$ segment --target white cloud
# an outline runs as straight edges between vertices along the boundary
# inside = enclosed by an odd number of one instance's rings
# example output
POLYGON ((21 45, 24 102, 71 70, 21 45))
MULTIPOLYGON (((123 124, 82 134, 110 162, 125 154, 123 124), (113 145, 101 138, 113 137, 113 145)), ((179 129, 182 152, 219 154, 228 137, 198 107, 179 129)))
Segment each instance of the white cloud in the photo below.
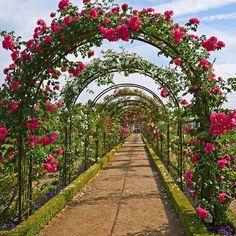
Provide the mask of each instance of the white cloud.
POLYGON ((202 20, 205 21, 221 20, 225 20, 236 19, 236 12, 232 13, 226 14, 223 14, 215 15, 203 17, 202 20))
POLYGON ((221 76, 225 78, 234 77, 236 76, 236 63, 225 63, 223 64, 215 64, 214 67, 215 71, 219 77, 220 76, 221 76))
POLYGON ((155 9, 158 11, 162 12, 166 10, 173 10, 177 16, 184 15, 192 13, 195 13, 217 8, 235 3, 236 3, 236 0, 207 0, 209 1, 203 0, 197 0, 199 1, 193 0, 173 0, 172 2, 159 5, 160 6, 155 6, 155 9))

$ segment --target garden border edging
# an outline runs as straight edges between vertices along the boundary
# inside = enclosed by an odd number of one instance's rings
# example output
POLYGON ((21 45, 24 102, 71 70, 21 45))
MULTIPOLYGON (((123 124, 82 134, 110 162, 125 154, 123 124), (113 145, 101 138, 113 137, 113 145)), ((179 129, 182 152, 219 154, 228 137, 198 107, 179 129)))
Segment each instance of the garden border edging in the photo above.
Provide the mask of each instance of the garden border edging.
POLYGON ((101 170, 104 165, 108 163, 108 162, 121 148, 123 144, 119 144, 108 153, 95 164, 69 184, 69 185, 39 209, 26 220, 19 224, 15 229, 8 231, 0 231, 0 236, 34 236, 42 229, 46 226, 51 219, 63 209, 66 205, 79 191, 83 187, 101 170))

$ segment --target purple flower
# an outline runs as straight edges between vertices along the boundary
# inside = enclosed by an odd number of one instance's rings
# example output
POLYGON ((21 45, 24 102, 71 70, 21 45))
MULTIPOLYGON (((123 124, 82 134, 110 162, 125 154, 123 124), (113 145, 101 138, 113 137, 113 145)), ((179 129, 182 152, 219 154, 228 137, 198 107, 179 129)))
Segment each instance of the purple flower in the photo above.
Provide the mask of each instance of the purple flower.
POLYGON ((229 226, 221 226, 218 228, 218 232, 220 235, 224 235, 229 236, 233 235, 233 229, 229 226))

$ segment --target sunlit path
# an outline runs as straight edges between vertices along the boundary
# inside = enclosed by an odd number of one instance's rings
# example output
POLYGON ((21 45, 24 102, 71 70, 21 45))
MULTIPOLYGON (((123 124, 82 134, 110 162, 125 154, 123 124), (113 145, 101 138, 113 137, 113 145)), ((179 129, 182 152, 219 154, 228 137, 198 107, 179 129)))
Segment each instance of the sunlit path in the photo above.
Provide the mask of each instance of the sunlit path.
POLYGON ((78 194, 60 214, 51 221, 44 231, 39 234, 41 236, 65 235, 86 236, 120 235, 124 236, 139 235, 183 235, 183 230, 171 205, 163 188, 160 184, 159 178, 156 172, 152 169, 146 153, 144 145, 140 135, 134 134, 124 145, 120 152, 116 154, 115 158, 78 194))

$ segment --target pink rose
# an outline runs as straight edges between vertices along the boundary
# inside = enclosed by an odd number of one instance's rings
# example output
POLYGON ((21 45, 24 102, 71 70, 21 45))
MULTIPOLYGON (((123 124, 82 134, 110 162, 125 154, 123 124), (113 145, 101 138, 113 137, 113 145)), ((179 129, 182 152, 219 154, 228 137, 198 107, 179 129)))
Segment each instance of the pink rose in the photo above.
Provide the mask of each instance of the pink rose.
POLYGON ((11 89, 15 91, 19 89, 20 85, 21 84, 17 81, 13 81, 11 85, 11 89))
POLYGON ((177 59, 173 59, 175 60, 173 61, 176 66, 180 66, 181 64, 181 58, 175 58, 177 59))
POLYGON ((193 156, 192 161, 193 165, 194 164, 200 159, 200 155, 197 153, 193 156))
POLYGON ((58 7, 61 11, 62 10, 66 9, 69 5, 70 4, 69 0, 61 0, 58 5, 58 7))
POLYGON ((62 101, 58 101, 56 104, 56 105, 58 108, 62 107, 62 101))
POLYGON ((207 40, 202 42, 202 47, 206 49, 208 51, 216 51, 214 50, 219 49, 225 47, 225 43, 221 41, 218 41, 217 37, 213 36, 211 37, 207 40))
POLYGON ((129 18, 127 23, 128 27, 135 31, 139 31, 142 27, 142 23, 139 17, 137 16, 133 16, 135 17, 129 18))
POLYGON ((29 130, 33 131, 37 131, 39 128, 40 123, 38 118, 33 117, 30 122, 29 121, 26 125, 29 130))
POLYGON ((121 6, 121 7, 124 12, 128 10, 128 4, 126 3, 121 6))
POLYGON ((107 18, 105 18, 103 22, 104 25, 106 25, 110 23, 111 21, 111 19, 107 18))
POLYGON ((62 155, 63 151, 61 147, 60 147, 56 149, 56 153, 59 155, 62 155))
POLYGON ((55 112, 55 107, 51 105, 47 105, 45 108, 45 110, 51 112, 51 113, 55 112))
POLYGON ((227 160, 226 159, 222 159, 218 161, 217 160, 217 165, 221 168, 223 169, 227 163, 227 160))
POLYGON ((80 66, 81 71, 84 71, 86 66, 85 65, 83 62, 79 61, 78 63, 80 66))
POLYGON ((18 56, 20 52, 19 50, 16 50, 12 52, 11 57, 13 61, 16 61, 18 58, 18 56))
POLYGON ((34 106, 34 110, 37 111, 39 110, 39 106, 35 105, 34 106))
POLYGON ((112 28, 108 29, 109 28, 99 27, 99 29, 103 35, 104 38, 111 42, 118 41, 119 38, 118 37, 116 29, 112 28))
POLYGON ((214 145, 210 143, 206 143, 206 144, 204 148, 205 153, 209 153, 215 151, 215 146, 214 145))
POLYGON ((98 17, 98 13, 96 9, 94 8, 92 8, 89 13, 89 14, 92 19, 97 19, 98 17))
POLYGON ((167 21, 170 21, 172 19, 172 15, 175 13, 171 10, 169 11, 165 11, 164 13, 167 21))
POLYGON ((163 88, 161 91, 161 97, 166 98, 168 94, 168 92, 167 88, 163 88))
POLYGON ((45 44, 46 43, 49 43, 53 41, 53 37, 49 35, 46 35, 44 39, 45 44))
POLYGON ((194 182, 192 182, 192 178, 193 176, 191 171, 190 170, 186 170, 185 174, 186 184, 190 185, 194 182))
POLYGON ((178 44, 182 42, 183 41, 183 37, 187 34, 184 32, 179 30, 175 30, 174 33, 174 40, 175 44, 178 44))
POLYGON ((8 130, 4 127, 0 127, 0 141, 3 141, 6 137, 8 134, 8 130))
POLYGON ((199 19, 195 18, 191 18, 189 21, 190 24, 195 24, 199 25, 200 23, 199 19))
POLYGON ((228 195, 227 194, 223 192, 224 193, 220 193, 218 198, 221 203, 223 203, 228 197, 228 195))
POLYGON ((207 218, 208 216, 208 211, 206 209, 202 208, 200 206, 196 208, 196 211, 199 216, 203 219, 207 218))
POLYGON ((186 99, 182 99, 180 103, 182 104, 180 105, 188 105, 189 104, 187 100, 186 99))
POLYGON ((201 59, 200 62, 200 66, 204 68, 210 68, 211 67, 211 63, 207 60, 205 59, 201 59))
POLYGON ((128 26, 126 25, 121 25, 116 28, 118 36, 123 40, 125 41, 129 41, 130 39, 130 33, 128 29, 128 26))
POLYGON ((14 100, 11 104, 11 108, 13 111, 18 109, 19 108, 19 104, 15 101, 14 100))
POLYGON ((10 35, 5 35, 4 40, 2 42, 2 47, 7 50, 13 50, 15 46, 15 44, 13 40, 12 41, 12 36, 10 35))
POLYGON ((88 56, 89 58, 95 55, 95 54, 94 50, 90 50, 88 53, 88 56))
POLYGON ((56 172, 59 162, 59 161, 54 158, 54 156, 50 155, 50 156, 46 158, 46 163, 43 164, 43 166, 47 171, 52 173, 55 172, 56 172))

